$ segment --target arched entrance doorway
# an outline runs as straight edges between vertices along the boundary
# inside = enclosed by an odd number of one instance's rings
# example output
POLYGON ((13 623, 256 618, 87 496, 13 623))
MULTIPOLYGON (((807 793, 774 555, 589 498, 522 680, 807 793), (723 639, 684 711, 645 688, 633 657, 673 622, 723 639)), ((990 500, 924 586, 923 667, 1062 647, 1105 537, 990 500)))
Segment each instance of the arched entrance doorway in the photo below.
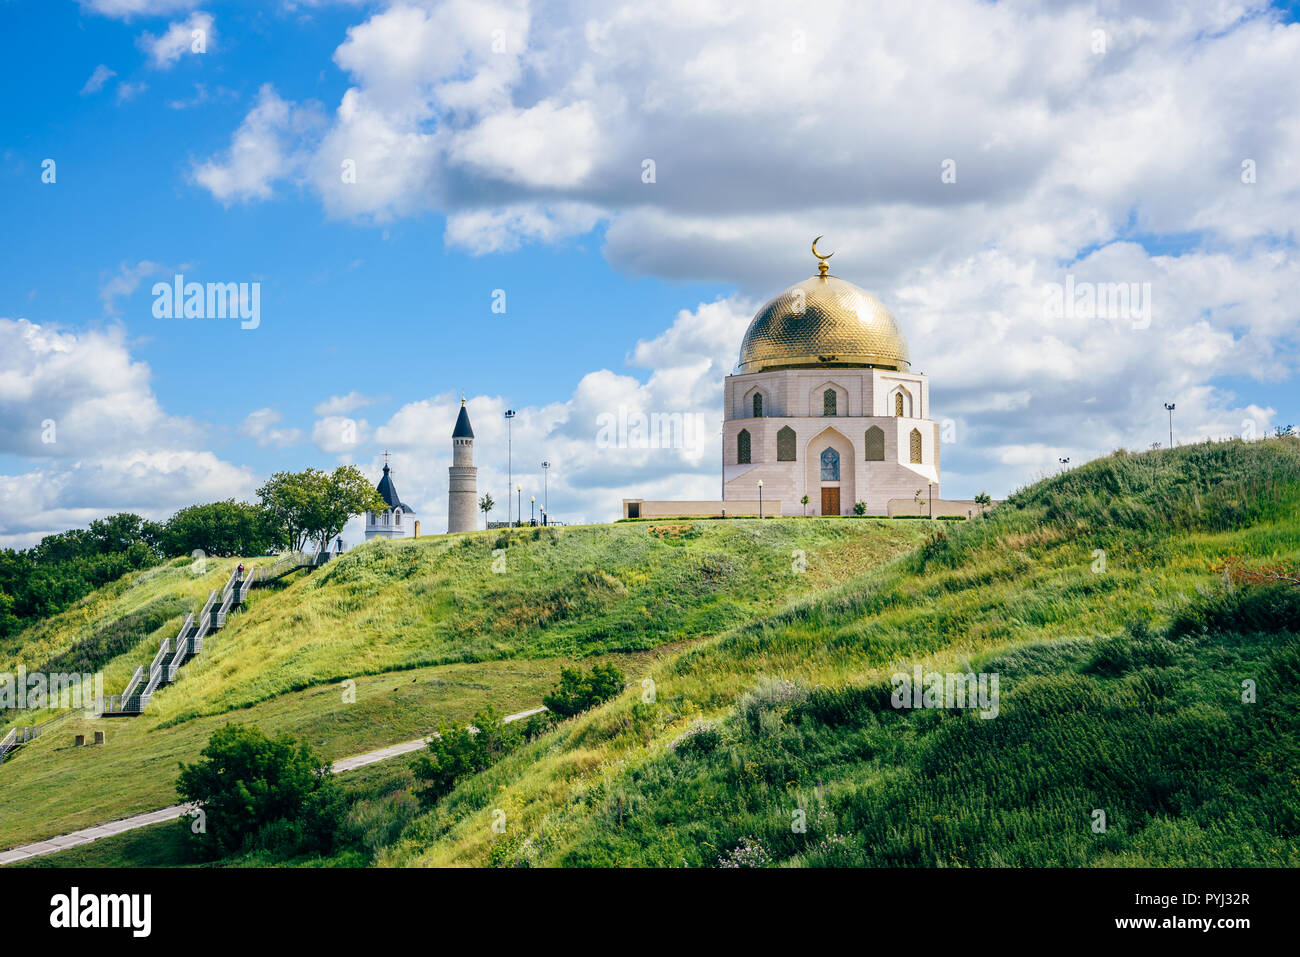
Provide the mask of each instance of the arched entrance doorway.
POLYGON ((807 446, 805 480, 810 500, 820 515, 834 515, 851 513, 856 493, 855 457, 851 442, 836 429, 827 428, 811 440, 807 446))
POLYGON ((828 447, 822 451, 819 462, 820 468, 821 494, 821 514, 826 515, 840 514, 841 509, 839 484, 841 479, 840 454, 833 448, 828 447))

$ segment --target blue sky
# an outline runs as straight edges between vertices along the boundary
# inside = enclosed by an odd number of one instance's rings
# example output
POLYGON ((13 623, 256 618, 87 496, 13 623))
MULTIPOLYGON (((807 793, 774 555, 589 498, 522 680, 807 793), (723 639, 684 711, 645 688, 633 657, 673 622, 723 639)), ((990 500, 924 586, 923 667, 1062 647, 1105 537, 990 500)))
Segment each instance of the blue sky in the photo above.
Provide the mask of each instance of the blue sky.
POLYGON ((461 389, 471 398, 483 490, 505 490, 504 408, 515 407, 516 477, 540 494, 540 459, 552 460, 552 512, 572 520, 612 519, 622 497, 716 497, 717 446, 650 454, 597 448, 593 417, 625 405, 719 417, 721 388, 748 318, 764 300, 813 272, 807 241, 825 232, 838 274, 873 290, 900 318, 917 369, 931 373, 935 418, 953 420, 958 440, 944 450, 945 495, 1005 494, 1056 465, 1160 439, 1166 401, 1178 401, 1176 432, 1189 439, 1300 422, 1296 399, 1297 52, 1295 6, 1248 5, 1227 14, 1153 2, 1138 17, 1113 4, 949 3, 930 10, 829 2, 810 14, 776 2, 738 11, 725 4, 378 2, 195 3, 188 0, 11 1, 1 5, 0 327, 9 357, 0 361, 0 544, 21 544, 120 507, 164 516, 191 501, 247 495, 272 470, 351 461, 376 474, 381 448, 394 449, 399 488, 436 532, 444 519, 450 424, 461 389), (1093 327, 1050 328, 1041 314, 1041 289, 1069 273, 1084 281, 1152 283, 1156 313, 1147 335, 1103 316, 1093 327), (261 325, 252 331, 231 321, 155 319, 151 286, 181 271, 192 281, 261 282, 261 325), (339 158, 355 158, 363 175, 356 186, 340 183, 339 158), (958 183, 940 183, 939 164, 955 156, 958 183), (58 442, 33 440, 47 419, 60 424, 58 442), (657 182, 642 181, 645 157, 657 162, 657 182), (56 162, 56 182, 41 182, 44 160, 56 162), (1248 158, 1259 172, 1248 186, 1239 169, 1248 158), (506 314, 491 311, 496 289, 505 291, 506 314))

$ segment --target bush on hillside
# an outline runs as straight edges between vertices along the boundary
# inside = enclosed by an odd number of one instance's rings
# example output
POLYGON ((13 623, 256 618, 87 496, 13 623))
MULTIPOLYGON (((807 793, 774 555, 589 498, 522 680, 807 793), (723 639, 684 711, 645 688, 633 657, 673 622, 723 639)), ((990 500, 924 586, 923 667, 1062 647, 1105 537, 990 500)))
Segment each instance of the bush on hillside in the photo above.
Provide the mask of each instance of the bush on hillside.
POLYGON ((506 725, 490 707, 476 715, 470 727, 443 726, 427 745, 427 753, 421 756, 412 767, 416 780, 422 784, 416 794, 422 806, 430 807, 453 790, 456 784, 465 777, 485 770, 520 744, 523 738, 522 729, 517 725, 506 725))
POLYGON ((560 717, 570 717, 613 698, 623 690, 624 676, 614 665, 594 665, 589 674, 584 674, 581 669, 562 669, 560 681, 550 694, 543 697, 543 705, 560 717))
POLYGON ((273 739, 256 727, 228 724, 213 733, 198 762, 181 766, 176 789, 183 801, 198 803, 202 816, 180 818, 196 855, 208 860, 244 852, 265 851, 280 859, 307 853, 325 853, 333 849, 348 808, 337 782, 307 742, 287 734, 273 739))
POLYGON ((738 710, 740 718, 749 728, 752 733, 759 734, 763 729, 763 718, 766 714, 802 704, 807 697, 807 689, 793 681, 776 678, 765 678, 759 682, 755 689, 740 696, 738 703, 738 710))

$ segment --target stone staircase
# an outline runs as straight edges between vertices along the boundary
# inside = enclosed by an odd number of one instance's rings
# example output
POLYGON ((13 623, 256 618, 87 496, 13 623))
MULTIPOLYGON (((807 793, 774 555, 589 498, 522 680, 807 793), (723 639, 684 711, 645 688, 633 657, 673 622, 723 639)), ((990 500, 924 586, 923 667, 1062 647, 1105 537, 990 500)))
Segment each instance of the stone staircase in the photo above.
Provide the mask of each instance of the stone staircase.
POLYGON ((202 652, 205 640, 210 640, 226 623, 227 617, 244 605, 250 588, 274 581, 299 569, 318 567, 330 558, 328 550, 314 553, 292 552, 282 555, 274 564, 245 570, 245 575, 241 580, 238 567, 234 568, 222 591, 212 590, 198 614, 189 613, 175 638, 164 639, 147 671, 144 666, 138 667, 122 693, 101 699, 97 711, 100 717, 133 717, 143 713, 155 691, 175 681, 182 666, 202 652))

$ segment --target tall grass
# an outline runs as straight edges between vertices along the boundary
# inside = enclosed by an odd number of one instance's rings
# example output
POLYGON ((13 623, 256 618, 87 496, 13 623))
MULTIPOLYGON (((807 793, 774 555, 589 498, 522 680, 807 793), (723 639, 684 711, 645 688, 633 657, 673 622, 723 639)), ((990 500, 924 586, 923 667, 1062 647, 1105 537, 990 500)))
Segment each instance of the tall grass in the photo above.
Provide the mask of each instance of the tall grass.
POLYGON ((636 692, 575 719, 461 787, 379 858, 387 864, 714 865, 746 860, 803 865, 1296 865, 1297 791, 1297 595, 1277 590, 1246 594, 1222 582, 1211 568, 1232 553, 1293 563, 1300 559, 1300 454, 1295 439, 1251 444, 1237 442, 1107 458, 1023 490, 984 519, 942 529, 914 552, 817 596, 693 646, 656 669, 653 704, 636 692), (968 712, 897 711, 889 705, 889 674, 916 664, 937 670, 997 672, 1003 677, 1000 716, 986 721, 968 712), (756 706, 753 690, 777 678, 805 689, 786 703, 756 706), (714 747, 670 747, 703 721, 718 730, 714 747), (490 828, 492 809, 506 809, 510 825, 503 836, 490 828), (1256 704, 1243 701, 1243 680, 1261 689, 1256 704))

